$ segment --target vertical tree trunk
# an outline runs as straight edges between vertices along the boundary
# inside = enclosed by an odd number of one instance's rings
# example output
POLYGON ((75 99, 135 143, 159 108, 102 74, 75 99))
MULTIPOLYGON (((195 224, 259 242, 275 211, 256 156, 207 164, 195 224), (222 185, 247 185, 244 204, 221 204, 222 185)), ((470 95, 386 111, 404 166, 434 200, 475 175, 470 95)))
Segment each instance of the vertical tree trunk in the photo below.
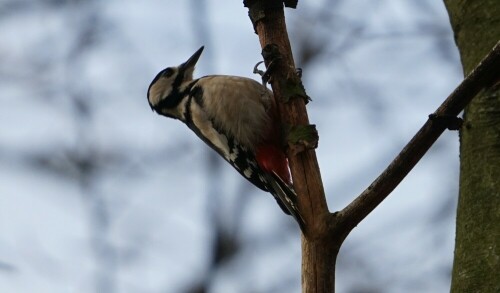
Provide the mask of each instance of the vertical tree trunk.
MULTIPOLYGON (((464 125, 460 132, 460 190, 457 217, 455 257, 453 267, 451 292, 500 292, 500 146, 500 88, 498 84, 483 92, 466 107, 464 115, 464 125)), ((473 1, 453 0, 444 0, 451 20, 465 75, 469 73, 479 61, 500 39, 500 2, 496 0, 473 1)))
MULTIPOLYGON (((304 218, 307 223, 307 234, 302 236, 302 293, 312 293, 335 292, 335 261, 341 244, 345 236, 337 234, 332 238, 333 234, 328 223, 329 215, 315 152, 314 150, 307 150, 289 157, 290 166, 295 189, 299 195, 298 203, 304 218)), ((293 58, 286 28, 283 5, 280 0, 265 0, 256 4, 263 9, 259 12, 266 16, 256 23, 255 29, 259 36, 262 48, 269 44, 277 45, 282 56, 282 62, 273 70, 272 88, 277 100, 281 102, 285 88, 279 81, 296 74, 293 58)), ((303 99, 294 97, 287 103, 277 102, 282 122, 289 125, 308 125, 309 122, 303 99)))

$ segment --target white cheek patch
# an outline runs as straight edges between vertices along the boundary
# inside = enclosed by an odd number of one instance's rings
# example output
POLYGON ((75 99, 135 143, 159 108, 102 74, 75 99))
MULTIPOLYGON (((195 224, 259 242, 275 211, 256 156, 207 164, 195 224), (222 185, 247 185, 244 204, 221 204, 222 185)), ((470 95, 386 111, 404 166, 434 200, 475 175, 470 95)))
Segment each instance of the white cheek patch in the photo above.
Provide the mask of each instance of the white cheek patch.
POLYGON ((152 87, 150 90, 150 103, 153 105, 158 105, 164 97, 167 97, 170 93, 172 89, 172 79, 162 78, 160 78, 152 87))

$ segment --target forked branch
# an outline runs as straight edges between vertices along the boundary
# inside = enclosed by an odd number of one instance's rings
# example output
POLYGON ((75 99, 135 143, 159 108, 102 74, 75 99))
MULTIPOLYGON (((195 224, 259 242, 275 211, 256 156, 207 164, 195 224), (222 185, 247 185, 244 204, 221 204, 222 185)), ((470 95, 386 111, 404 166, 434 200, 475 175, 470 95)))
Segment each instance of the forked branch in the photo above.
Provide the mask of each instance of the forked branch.
MULTIPOLYGON (((314 150, 305 150, 289 156, 289 160, 295 188, 299 196, 299 208, 306 221, 305 235, 302 239, 302 289, 304 293, 335 292, 335 265, 337 254, 346 236, 357 225, 387 197, 419 161, 443 132, 447 128, 453 129, 459 126, 457 116, 465 107, 481 90, 497 84, 500 80, 500 41, 490 53, 429 118, 429 119, 395 159, 386 169, 367 189, 340 212, 331 214, 327 206, 318 165, 314 150)), ((302 125, 309 125, 304 99, 300 97, 284 99, 286 80, 295 74, 294 62, 286 29, 283 8, 284 3, 295 8, 296 0, 244 0, 245 5, 249 8, 250 18, 263 48, 271 44, 278 48, 281 58, 272 77, 272 88, 278 103, 279 112, 282 122, 291 126, 302 125)))
POLYGON ((338 213, 337 218, 339 224, 349 231, 357 225, 389 195, 406 176, 424 155, 447 127, 451 127, 446 122, 447 118, 452 117, 456 117, 465 107, 481 90, 486 89, 500 82, 500 40, 491 51, 448 97, 433 114, 431 114, 429 119, 416 134, 398 155, 374 182, 353 201, 346 207, 338 213), (441 117, 446 119, 435 119, 441 117))

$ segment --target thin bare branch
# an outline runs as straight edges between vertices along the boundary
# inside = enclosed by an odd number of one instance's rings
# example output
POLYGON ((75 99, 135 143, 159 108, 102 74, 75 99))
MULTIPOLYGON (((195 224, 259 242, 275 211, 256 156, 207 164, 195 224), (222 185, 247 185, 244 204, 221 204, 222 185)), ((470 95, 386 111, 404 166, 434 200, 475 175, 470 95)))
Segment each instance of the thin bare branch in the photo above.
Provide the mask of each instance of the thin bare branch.
POLYGON ((342 227, 350 231, 358 224, 386 198, 398 185, 414 167, 448 126, 446 120, 457 116, 474 97, 482 90, 500 82, 500 40, 491 51, 448 97, 392 162, 374 182, 354 200, 341 211, 337 214, 337 219, 342 227), (441 117, 445 119, 437 119, 431 117, 441 117))

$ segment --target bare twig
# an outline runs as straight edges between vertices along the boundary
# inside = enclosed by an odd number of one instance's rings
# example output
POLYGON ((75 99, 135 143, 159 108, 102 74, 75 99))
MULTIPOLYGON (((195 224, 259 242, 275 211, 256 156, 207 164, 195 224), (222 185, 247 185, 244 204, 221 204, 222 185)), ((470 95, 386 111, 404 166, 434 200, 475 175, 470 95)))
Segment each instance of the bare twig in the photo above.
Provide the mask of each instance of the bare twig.
MULTIPOLYGON (((444 131, 447 127, 447 125, 436 120, 430 118, 398 155, 375 181, 353 201, 346 207, 338 213, 337 218, 339 224, 349 231, 353 229, 359 223, 385 199, 406 176, 424 155, 432 145, 444 131)), ((433 115, 439 117, 456 117, 465 107, 481 90, 489 87, 500 81, 500 40, 492 50, 480 63, 462 82, 439 107, 433 115)))

